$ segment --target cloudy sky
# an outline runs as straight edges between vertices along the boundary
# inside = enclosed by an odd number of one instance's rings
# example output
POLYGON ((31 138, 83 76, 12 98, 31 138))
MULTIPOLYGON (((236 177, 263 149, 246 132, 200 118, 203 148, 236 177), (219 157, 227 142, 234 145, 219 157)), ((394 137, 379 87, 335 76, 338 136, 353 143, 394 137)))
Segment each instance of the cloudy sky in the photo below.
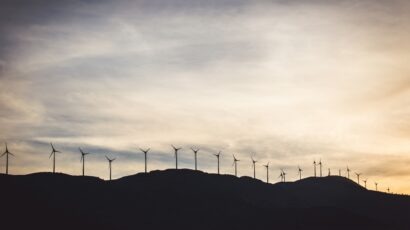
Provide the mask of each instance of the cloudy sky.
MULTIPOLYGON (((257 178, 264 179, 264 169, 261 165, 270 162, 272 176, 276 181, 280 168, 287 170, 289 179, 296 179, 299 164, 307 177, 313 174, 313 160, 322 159, 326 175, 329 167, 334 175, 341 168, 344 176, 346 166, 368 178, 370 188, 376 180, 383 191, 389 186, 393 192, 410 193, 410 13, 410 2, 403 0, 341 0, 304 0, 248 1, 220 0, 216 1, 190 0, 105 1, 83 0, 62 1, 30 0, 2 0, 0 6, 0 141, 7 142, 15 157, 11 158, 10 170, 14 175, 51 170, 49 142, 53 142, 62 153, 57 155, 57 171, 77 175, 81 173, 79 146, 92 153, 87 159, 86 174, 107 179, 109 167, 103 155, 116 157, 113 167, 115 178, 143 171, 143 157, 137 147, 151 148, 148 169, 153 170, 174 167, 174 160, 170 144, 181 146, 180 165, 185 168, 193 168, 192 146, 199 147, 199 169, 212 173, 216 171, 216 158, 211 154, 222 150, 221 173, 233 174, 232 153, 241 160, 238 167, 239 175, 252 175, 251 153, 258 159, 257 178)), ((0 170, 5 171, 5 159, 1 158, 0 170)))

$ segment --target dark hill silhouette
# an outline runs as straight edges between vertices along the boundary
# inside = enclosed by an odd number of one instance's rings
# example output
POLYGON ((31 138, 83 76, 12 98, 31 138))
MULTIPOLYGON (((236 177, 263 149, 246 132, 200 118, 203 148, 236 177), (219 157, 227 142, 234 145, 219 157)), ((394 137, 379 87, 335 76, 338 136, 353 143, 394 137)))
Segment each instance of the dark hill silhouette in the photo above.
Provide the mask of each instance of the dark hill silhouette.
POLYGON ((236 178, 230 175, 219 175, 183 169, 179 170, 154 171, 147 174, 142 173, 111 181, 105 181, 95 177, 72 176, 63 174, 39 173, 20 176, 0 175, 0 207, 1 229, 316 229, 410 229, 410 197, 370 191, 345 178, 333 176, 320 178, 309 178, 294 182, 269 184, 247 177, 236 178))

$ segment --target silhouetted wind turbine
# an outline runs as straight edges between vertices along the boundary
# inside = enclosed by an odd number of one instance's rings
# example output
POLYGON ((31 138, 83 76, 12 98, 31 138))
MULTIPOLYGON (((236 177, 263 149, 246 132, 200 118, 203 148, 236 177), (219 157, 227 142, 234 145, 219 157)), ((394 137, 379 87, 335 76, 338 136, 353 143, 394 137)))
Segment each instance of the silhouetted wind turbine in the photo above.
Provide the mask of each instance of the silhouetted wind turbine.
POLYGON ((283 177, 283 182, 286 182, 286 174, 282 168, 281 170, 283 177))
POLYGON ((363 180, 366 190, 367 188, 367 179, 366 179, 364 180, 363 180))
POLYGON ((390 192, 390 188, 388 186, 387 191, 389 194, 390 192))
POLYGON ((110 159, 110 158, 106 156, 107 161, 108 159, 109 167, 109 179, 111 182, 112 178, 112 162, 115 161, 116 158, 114 158, 110 159))
POLYGON ((255 160, 254 159, 251 155, 252 165, 253 163, 254 175, 254 179, 256 179, 256 165, 257 161, 255 160))
POLYGON ((213 155, 217 157, 217 173, 219 176, 220 172, 220 157, 221 151, 219 151, 218 154, 215 154, 213 155))
POLYGON ((56 153, 61 153, 61 152, 55 149, 52 143, 50 143, 51 147, 52 147, 52 151, 49 157, 50 159, 52 155, 53 157, 53 173, 55 173, 56 156, 56 153))
POLYGON ((378 184, 379 183, 375 182, 375 188, 377 192, 378 190, 378 184))
POLYGON ((350 178, 350 170, 348 166, 347 167, 347 174, 349 180, 350 178))
POLYGON ((341 169, 337 170, 339 171, 339 176, 341 176, 341 169))
POLYGON ((176 162, 175 160, 176 165, 176 169, 178 169, 178 151, 182 149, 181 147, 179 148, 178 148, 173 145, 171 145, 174 150, 175 158, 176 162))
POLYGON ((144 172, 147 173, 147 155, 150 150, 150 148, 149 148, 145 150, 141 148, 140 147, 140 152, 141 150, 144 155, 145 168, 144 172))
POLYGON ((331 171, 329 167, 328 170, 328 176, 331 176, 331 171))
POLYGON ((80 147, 79 150, 81 154, 82 170, 82 176, 86 175, 85 174, 85 156, 89 154, 88 152, 83 152, 83 151, 80 147))
POLYGON ((299 165, 298 168, 298 172, 300 181, 302 178, 302 171, 303 171, 300 167, 299 165))
POLYGON ((195 170, 197 170, 197 154, 200 149, 199 148, 197 149, 191 148, 191 149, 194 153, 195 166, 195 170))
POLYGON ((361 173, 354 173, 357 175, 357 179, 359 186, 360 184, 360 177, 361 173))
POLYGON ((322 165, 321 158, 319 162, 320 172, 320 177, 322 177, 322 165))
POLYGON ((234 154, 233 156, 233 162, 235 170, 235 176, 237 176, 237 162, 241 160, 238 160, 235 156, 234 154))
POLYGON ((266 165, 262 165, 266 168, 267 174, 267 182, 265 183, 269 183, 269 161, 266 165))
POLYGON ((5 151, 0 157, 3 157, 5 154, 6 158, 6 175, 8 175, 9 159, 9 155, 15 156, 10 152, 9 152, 8 148, 7 143, 5 143, 5 147, 6 147, 5 151))
POLYGON ((281 178, 281 182, 285 181, 284 180, 284 175, 282 171, 281 170, 280 176, 279 174, 278 178, 281 178))
POLYGON ((314 161, 313 163, 314 167, 314 177, 316 177, 316 166, 317 164, 315 160, 314 161))

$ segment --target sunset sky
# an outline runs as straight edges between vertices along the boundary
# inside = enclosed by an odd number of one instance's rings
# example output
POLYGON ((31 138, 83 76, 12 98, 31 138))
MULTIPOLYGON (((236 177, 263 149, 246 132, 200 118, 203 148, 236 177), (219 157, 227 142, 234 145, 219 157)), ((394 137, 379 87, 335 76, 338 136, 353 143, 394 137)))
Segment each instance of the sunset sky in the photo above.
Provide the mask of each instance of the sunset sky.
MULTIPOLYGON (((379 182, 379 189, 384 191, 389 187, 396 193, 410 193, 410 2, 405 0, 282 0, 266 1, 216 0, 212 1, 196 0, 97 1, 93 0, 52 1, 42 0, 2 0, 0 6, 0 142, 7 142, 15 156, 10 159, 10 174, 23 174, 52 170, 50 141, 63 153, 57 155, 57 172, 81 175, 79 146, 93 154, 87 156, 86 174, 108 179, 108 165, 104 155, 118 158, 113 164, 113 177, 117 178, 143 171, 143 156, 137 147, 152 148, 149 158, 148 170, 173 168, 175 163, 171 144, 183 147, 180 153, 180 167, 193 169, 193 154, 189 147, 199 147, 199 169, 212 173, 216 172, 216 159, 212 154, 222 150, 221 173, 233 174, 232 153, 239 157, 238 171, 240 176, 252 176, 251 153, 257 160, 257 178, 265 180, 264 164, 270 162, 273 182, 277 181, 281 168, 287 171, 287 180, 296 180, 298 164, 304 169, 304 177, 313 175, 313 161, 323 160, 325 176, 329 167, 334 175, 340 168, 345 176, 347 164, 355 172, 360 172, 370 188, 374 190, 374 181, 379 182)), ((5 158, 0 158, 0 171, 5 172, 5 158)))

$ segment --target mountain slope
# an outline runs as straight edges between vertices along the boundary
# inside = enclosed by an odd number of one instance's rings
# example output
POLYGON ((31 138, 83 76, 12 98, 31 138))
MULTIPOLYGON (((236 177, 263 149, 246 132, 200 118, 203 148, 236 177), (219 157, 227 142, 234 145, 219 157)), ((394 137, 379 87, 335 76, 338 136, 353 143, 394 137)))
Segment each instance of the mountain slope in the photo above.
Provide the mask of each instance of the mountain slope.
POLYGON ((350 180, 340 177, 308 178, 297 182, 269 184, 247 177, 237 178, 230 175, 218 175, 189 170, 166 170, 129 176, 109 182, 93 177, 72 176, 61 174, 39 173, 21 176, 12 176, 0 175, 0 194, 2 198, 0 216, 5 217, 7 229, 19 229, 31 227, 46 229, 198 229, 273 229, 277 228, 296 229, 410 229, 410 225, 407 220, 410 216, 410 197, 368 191, 350 180))

